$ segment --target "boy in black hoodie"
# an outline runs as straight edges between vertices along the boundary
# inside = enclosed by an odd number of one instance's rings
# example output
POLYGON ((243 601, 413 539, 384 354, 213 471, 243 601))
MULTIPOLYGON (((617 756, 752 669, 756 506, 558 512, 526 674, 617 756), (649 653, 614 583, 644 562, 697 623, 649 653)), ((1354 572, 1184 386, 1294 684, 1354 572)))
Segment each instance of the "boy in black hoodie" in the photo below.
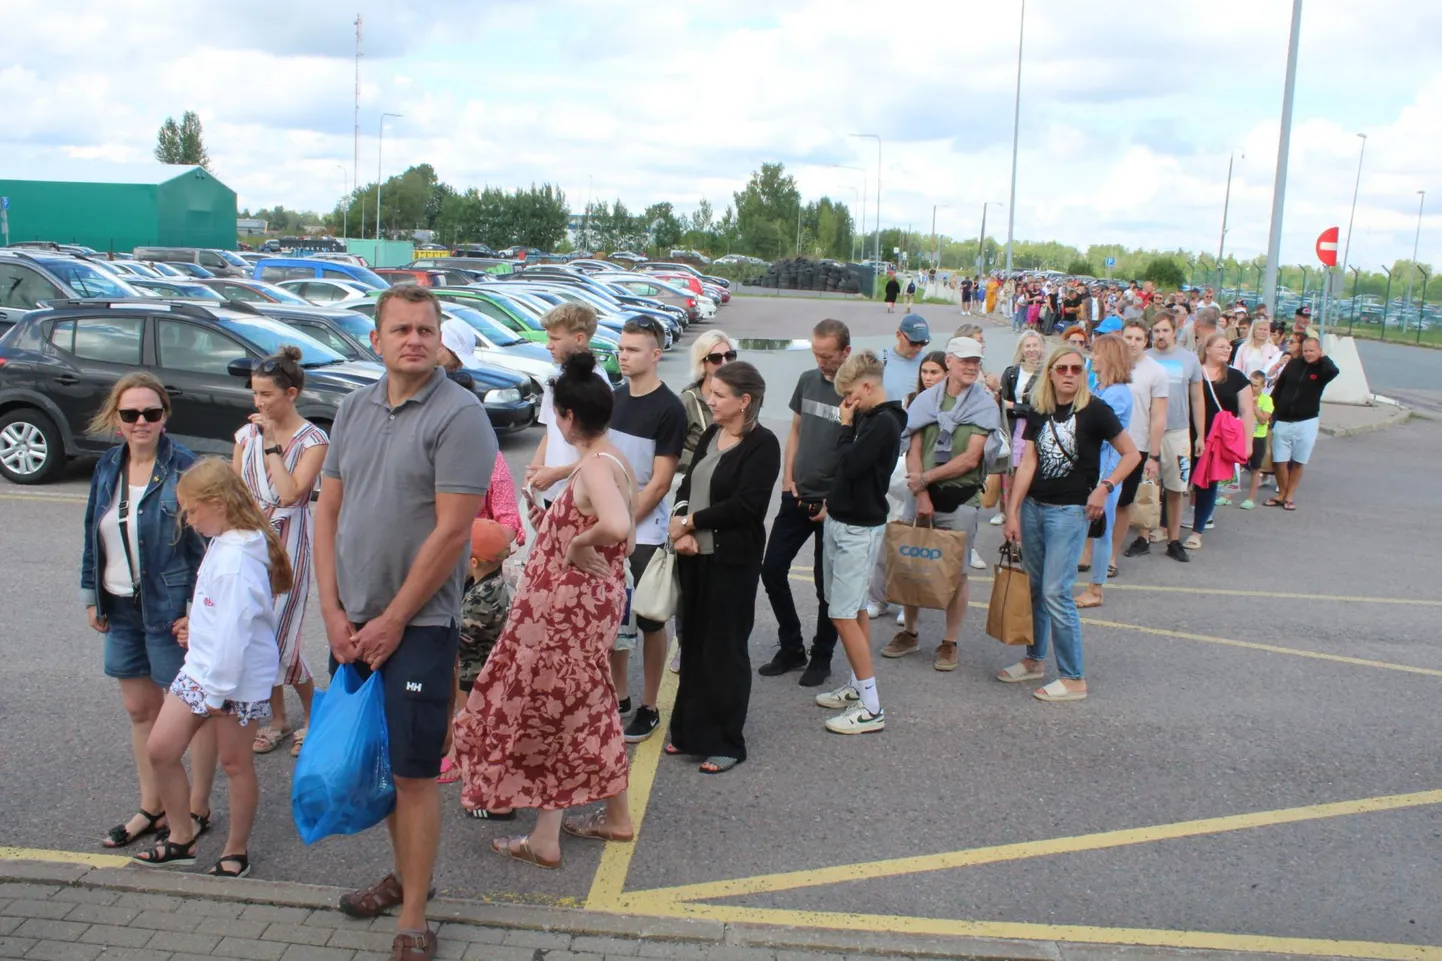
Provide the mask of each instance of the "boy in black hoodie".
POLYGON ((844 398, 839 410, 843 432, 838 441, 840 452, 837 471, 827 499, 824 520, 825 598, 853 672, 850 682, 815 699, 819 706, 844 712, 826 722, 827 729, 838 734, 858 734, 884 730, 885 722, 879 701, 870 652, 869 619, 866 610, 868 582, 883 541, 888 512, 887 491, 900 446, 900 439, 907 417, 900 403, 886 398, 883 382, 884 363, 872 350, 854 352, 837 372, 833 385, 844 398))

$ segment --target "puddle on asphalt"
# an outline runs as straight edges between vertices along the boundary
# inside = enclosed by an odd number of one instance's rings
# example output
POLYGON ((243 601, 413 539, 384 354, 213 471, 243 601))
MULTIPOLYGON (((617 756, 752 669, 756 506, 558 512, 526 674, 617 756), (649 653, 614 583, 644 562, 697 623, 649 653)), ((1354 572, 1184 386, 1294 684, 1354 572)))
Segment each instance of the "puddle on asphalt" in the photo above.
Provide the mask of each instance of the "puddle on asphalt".
POLYGON ((780 339, 758 338, 740 338, 736 343, 739 350, 767 351, 811 350, 811 341, 807 339, 780 339))

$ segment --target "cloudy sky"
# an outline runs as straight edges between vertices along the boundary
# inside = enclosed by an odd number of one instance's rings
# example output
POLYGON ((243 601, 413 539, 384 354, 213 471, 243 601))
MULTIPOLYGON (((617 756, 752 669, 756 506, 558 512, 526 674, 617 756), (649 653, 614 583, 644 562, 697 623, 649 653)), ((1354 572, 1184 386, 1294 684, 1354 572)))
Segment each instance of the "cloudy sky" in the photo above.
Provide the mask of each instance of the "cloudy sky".
MULTIPOLYGON (((159 123, 192 108, 203 120, 214 172, 250 207, 330 208, 343 192, 354 163, 354 28, 357 11, 365 22, 360 78, 359 179, 376 179, 378 116, 390 111, 383 158, 386 174, 427 161, 453 186, 558 182, 578 209, 589 192, 633 207, 670 199, 684 212, 705 196, 719 211, 762 161, 784 161, 806 196, 855 199, 864 175, 831 165, 865 167, 869 227, 875 222, 876 144, 847 134, 881 135, 881 223, 929 229, 934 203, 941 233, 975 235, 983 202, 1008 200, 1019 0, 920 0, 897 7, 855 0, 752 0, 571 2, 252 0, 214 5, 153 0, 4 0, 0 14, 5 56, 0 63, 0 178, 68 159, 148 161, 159 123)), ((1266 250, 1291 4, 1285 0, 1032 0, 1027 4, 1015 231, 1018 238, 1216 251, 1229 151, 1237 150, 1227 250, 1248 257, 1266 250)), ((1434 190, 1418 259, 1436 263, 1442 236, 1442 2, 1305 0, 1283 245, 1286 263, 1313 263, 1312 242, 1322 227, 1346 223, 1361 140, 1369 134, 1350 260, 1371 267, 1411 255, 1419 189, 1434 190)), ((1007 211, 992 207, 987 234, 1005 239, 1007 211)))

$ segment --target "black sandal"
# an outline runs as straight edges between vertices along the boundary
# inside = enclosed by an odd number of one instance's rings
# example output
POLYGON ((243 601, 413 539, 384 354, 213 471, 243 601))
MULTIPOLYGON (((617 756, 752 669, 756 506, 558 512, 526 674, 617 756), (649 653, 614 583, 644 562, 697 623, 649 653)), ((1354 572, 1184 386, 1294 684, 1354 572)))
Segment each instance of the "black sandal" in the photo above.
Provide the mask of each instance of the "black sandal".
POLYGON ((250 863, 246 854, 231 854, 222 856, 210 870, 205 873, 209 876, 231 878, 244 878, 250 874, 250 863), (233 870, 226 867, 227 863, 238 864, 238 868, 233 870))
POLYGON ((182 844, 171 841, 168 837, 160 841, 155 848, 132 856, 133 861, 144 866, 157 866, 170 865, 183 866, 192 865, 196 862, 195 847, 199 840, 198 836, 189 842, 182 844))
POLYGON ((123 848, 146 836, 167 831, 169 827, 158 824, 165 816, 165 812, 153 813, 146 811, 142 808, 137 812, 139 816, 145 819, 147 823, 143 828, 133 834, 127 831, 128 822, 116 825, 109 830, 102 841, 102 845, 107 848, 123 848))
POLYGON ((212 823, 212 814, 200 815, 192 813, 190 815, 196 826, 196 837, 197 839, 205 834, 210 830, 212 823))

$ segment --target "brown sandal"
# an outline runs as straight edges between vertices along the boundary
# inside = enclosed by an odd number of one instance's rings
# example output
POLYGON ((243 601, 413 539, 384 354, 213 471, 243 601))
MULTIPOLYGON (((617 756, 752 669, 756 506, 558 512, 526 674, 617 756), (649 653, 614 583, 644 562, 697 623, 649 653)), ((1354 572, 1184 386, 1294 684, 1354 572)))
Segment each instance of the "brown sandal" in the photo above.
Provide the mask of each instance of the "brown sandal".
MULTIPOLYGON (((403 889, 401 883, 394 873, 389 873, 374 885, 342 895, 339 901, 339 909, 348 916, 360 919, 366 919, 378 917, 390 908, 400 905, 403 901, 403 889)), ((436 891, 433 886, 427 893, 427 900, 434 898, 436 891)))
POLYGON ((434 931, 428 929, 423 932, 403 932, 395 935, 389 961, 432 961, 438 949, 438 938, 434 931))
POLYGON ((601 840, 611 842, 630 842, 634 840, 634 832, 623 836, 614 832, 606 822, 604 809, 599 809, 582 816, 563 819, 562 828, 568 834, 580 838, 601 840))
POLYGON ((542 869, 555 870, 561 867, 561 859, 545 859, 536 854, 530 845, 529 835, 517 837, 503 837, 495 839, 490 843, 492 851, 502 857, 528 863, 542 869))

